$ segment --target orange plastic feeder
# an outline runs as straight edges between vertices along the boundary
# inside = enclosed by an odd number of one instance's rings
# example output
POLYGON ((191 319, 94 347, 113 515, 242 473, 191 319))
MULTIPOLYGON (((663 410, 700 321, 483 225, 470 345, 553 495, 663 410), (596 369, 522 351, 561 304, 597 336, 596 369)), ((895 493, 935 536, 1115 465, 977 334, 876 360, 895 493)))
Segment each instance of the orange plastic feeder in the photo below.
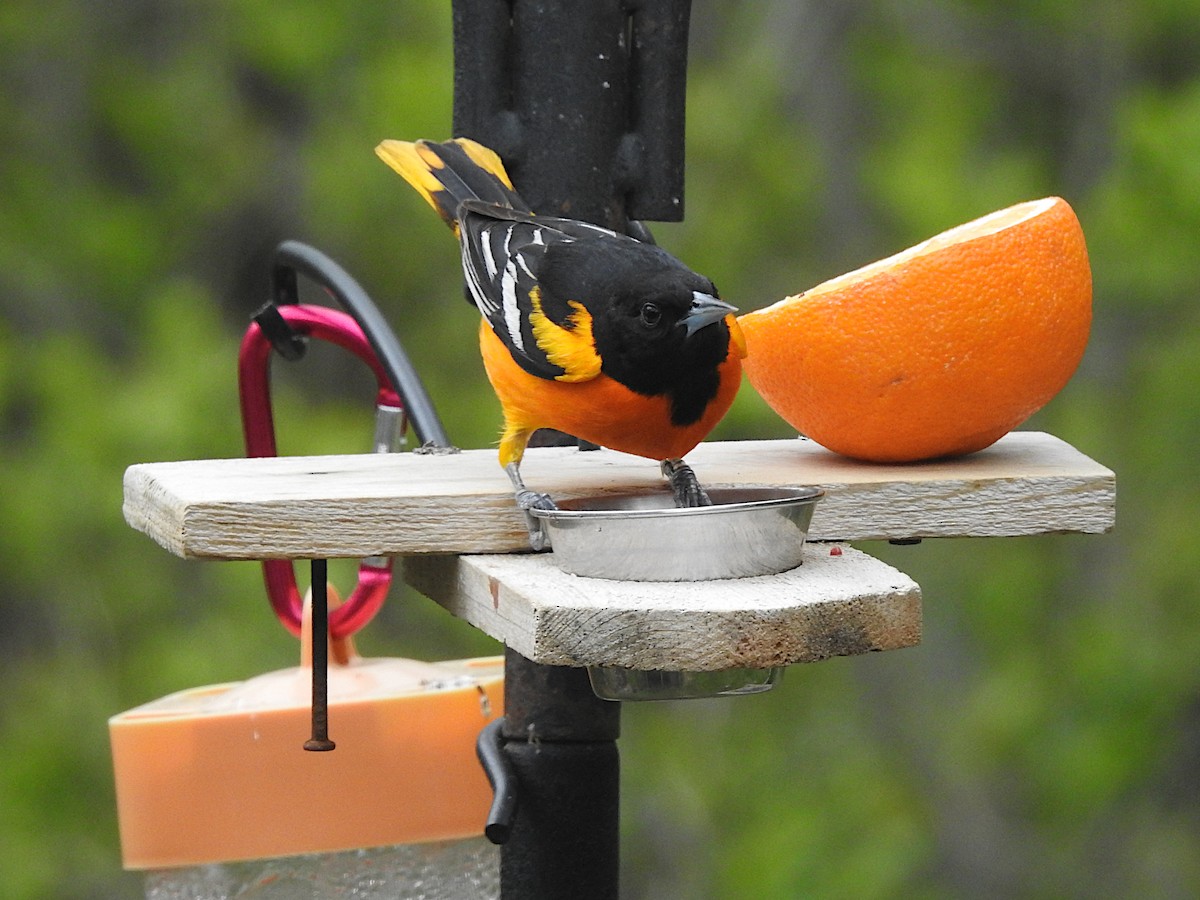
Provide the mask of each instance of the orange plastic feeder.
POLYGON ((344 664, 331 664, 329 671, 329 722, 338 747, 333 752, 309 753, 302 748, 310 729, 311 668, 304 666, 273 672, 242 682, 201 687, 174 693, 115 716, 109 721, 123 860, 128 869, 154 869, 465 838, 481 835, 493 794, 475 755, 475 739, 485 724, 502 714, 503 659, 487 658, 428 663, 405 659, 363 659, 351 656, 344 664))

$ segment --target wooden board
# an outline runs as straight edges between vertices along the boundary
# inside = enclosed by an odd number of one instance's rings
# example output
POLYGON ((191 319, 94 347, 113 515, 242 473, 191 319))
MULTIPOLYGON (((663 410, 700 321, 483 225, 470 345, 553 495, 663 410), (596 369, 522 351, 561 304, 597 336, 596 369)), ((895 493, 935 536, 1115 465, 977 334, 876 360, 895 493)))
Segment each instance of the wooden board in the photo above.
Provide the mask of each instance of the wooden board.
MULTIPOLYGON (((175 554, 186 557, 228 559, 394 556, 428 553, 504 553, 528 548, 523 516, 515 509, 509 484, 490 449, 450 455, 388 454, 167 462, 130 466, 124 480, 126 521, 175 554)), ((828 491, 814 515, 810 536, 818 541, 1024 535, 1057 532, 1103 533, 1113 527, 1116 480, 1112 472, 1060 440, 1044 433, 1016 432, 984 451, 955 460, 905 465, 879 465, 844 459, 804 439, 703 443, 687 457, 703 483, 711 486, 820 485, 828 491)), ((607 450, 583 452, 570 448, 541 448, 528 451, 522 470, 529 485, 560 499, 627 490, 662 491, 663 483, 654 462, 607 450)))
POLYGON ((921 599, 919 587, 908 576, 859 551, 838 545, 838 556, 828 544, 807 545, 804 565, 780 575, 690 583, 620 582, 565 574, 553 564, 551 554, 410 557, 402 562, 406 581, 457 615, 536 663, 580 666, 619 666, 641 670, 708 671, 742 667, 765 668, 916 645, 921 638, 921 599))

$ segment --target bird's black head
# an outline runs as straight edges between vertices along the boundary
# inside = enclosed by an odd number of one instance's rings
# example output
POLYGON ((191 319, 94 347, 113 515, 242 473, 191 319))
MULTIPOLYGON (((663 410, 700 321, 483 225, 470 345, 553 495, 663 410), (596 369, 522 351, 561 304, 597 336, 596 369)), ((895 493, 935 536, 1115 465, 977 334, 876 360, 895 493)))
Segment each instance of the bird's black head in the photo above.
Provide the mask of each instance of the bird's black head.
POLYGON ((650 396, 669 395, 672 405, 672 420, 680 426, 697 420, 719 387, 717 368, 729 353, 730 331, 722 319, 734 308, 720 301, 713 283, 656 246, 625 239, 599 238, 557 246, 547 256, 539 276, 544 290, 561 301, 575 300, 583 304, 592 317, 593 339, 603 362, 602 371, 635 392, 650 396))

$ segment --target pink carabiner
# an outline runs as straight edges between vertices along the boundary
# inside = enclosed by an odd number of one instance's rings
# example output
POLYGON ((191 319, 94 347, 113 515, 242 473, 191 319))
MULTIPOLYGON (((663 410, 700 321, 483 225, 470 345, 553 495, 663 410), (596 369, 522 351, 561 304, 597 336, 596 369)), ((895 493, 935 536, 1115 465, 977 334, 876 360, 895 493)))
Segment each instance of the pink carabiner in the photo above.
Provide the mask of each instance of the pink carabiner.
MULTIPOLYGON (((251 457, 268 457, 277 455, 269 381, 269 364, 273 346, 257 322, 252 322, 245 334, 239 352, 239 396, 247 455, 251 457)), ((357 322, 350 315, 327 307, 289 304, 275 307, 289 327, 296 332, 330 342, 355 354, 371 368, 378 383, 377 406, 402 407, 400 398, 357 322)), ((378 612, 389 590, 392 574, 392 561, 364 560, 359 569, 357 584, 345 603, 329 614, 329 631, 333 638, 346 637, 361 628, 378 612)), ((264 560, 263 564, 264 580, 271 605, 284 626, 298 637, 301 633, 302 603, 291 560, 264 560)))

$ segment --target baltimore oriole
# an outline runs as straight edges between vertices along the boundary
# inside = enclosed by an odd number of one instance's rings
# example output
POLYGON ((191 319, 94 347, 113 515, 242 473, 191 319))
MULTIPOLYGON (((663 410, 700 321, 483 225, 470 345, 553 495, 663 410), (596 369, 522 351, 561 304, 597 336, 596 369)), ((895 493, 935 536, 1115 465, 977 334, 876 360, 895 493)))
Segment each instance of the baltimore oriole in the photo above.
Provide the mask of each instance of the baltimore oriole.
POLYGON ((729 408, 739 386, 744 344, 731 305, 719 299, 713 283, 658 247, 583 221, 535 215, 515 190, 498 155, 479 143, 461 138, 443 143, 383 141, 375 152, 413 186, 450 226, 459 239, 468 294, 483 316, 478 336, 485 368, 503 409, 504 425, 498 457, 513 483, 520 507, 554 508, 548 497, 526 489, 518 468, 529 438, 538 428, 552 428, 603 446, 660 461, 681 505, 707 505, 707 498, 682 458, 707 435, 729 408))

